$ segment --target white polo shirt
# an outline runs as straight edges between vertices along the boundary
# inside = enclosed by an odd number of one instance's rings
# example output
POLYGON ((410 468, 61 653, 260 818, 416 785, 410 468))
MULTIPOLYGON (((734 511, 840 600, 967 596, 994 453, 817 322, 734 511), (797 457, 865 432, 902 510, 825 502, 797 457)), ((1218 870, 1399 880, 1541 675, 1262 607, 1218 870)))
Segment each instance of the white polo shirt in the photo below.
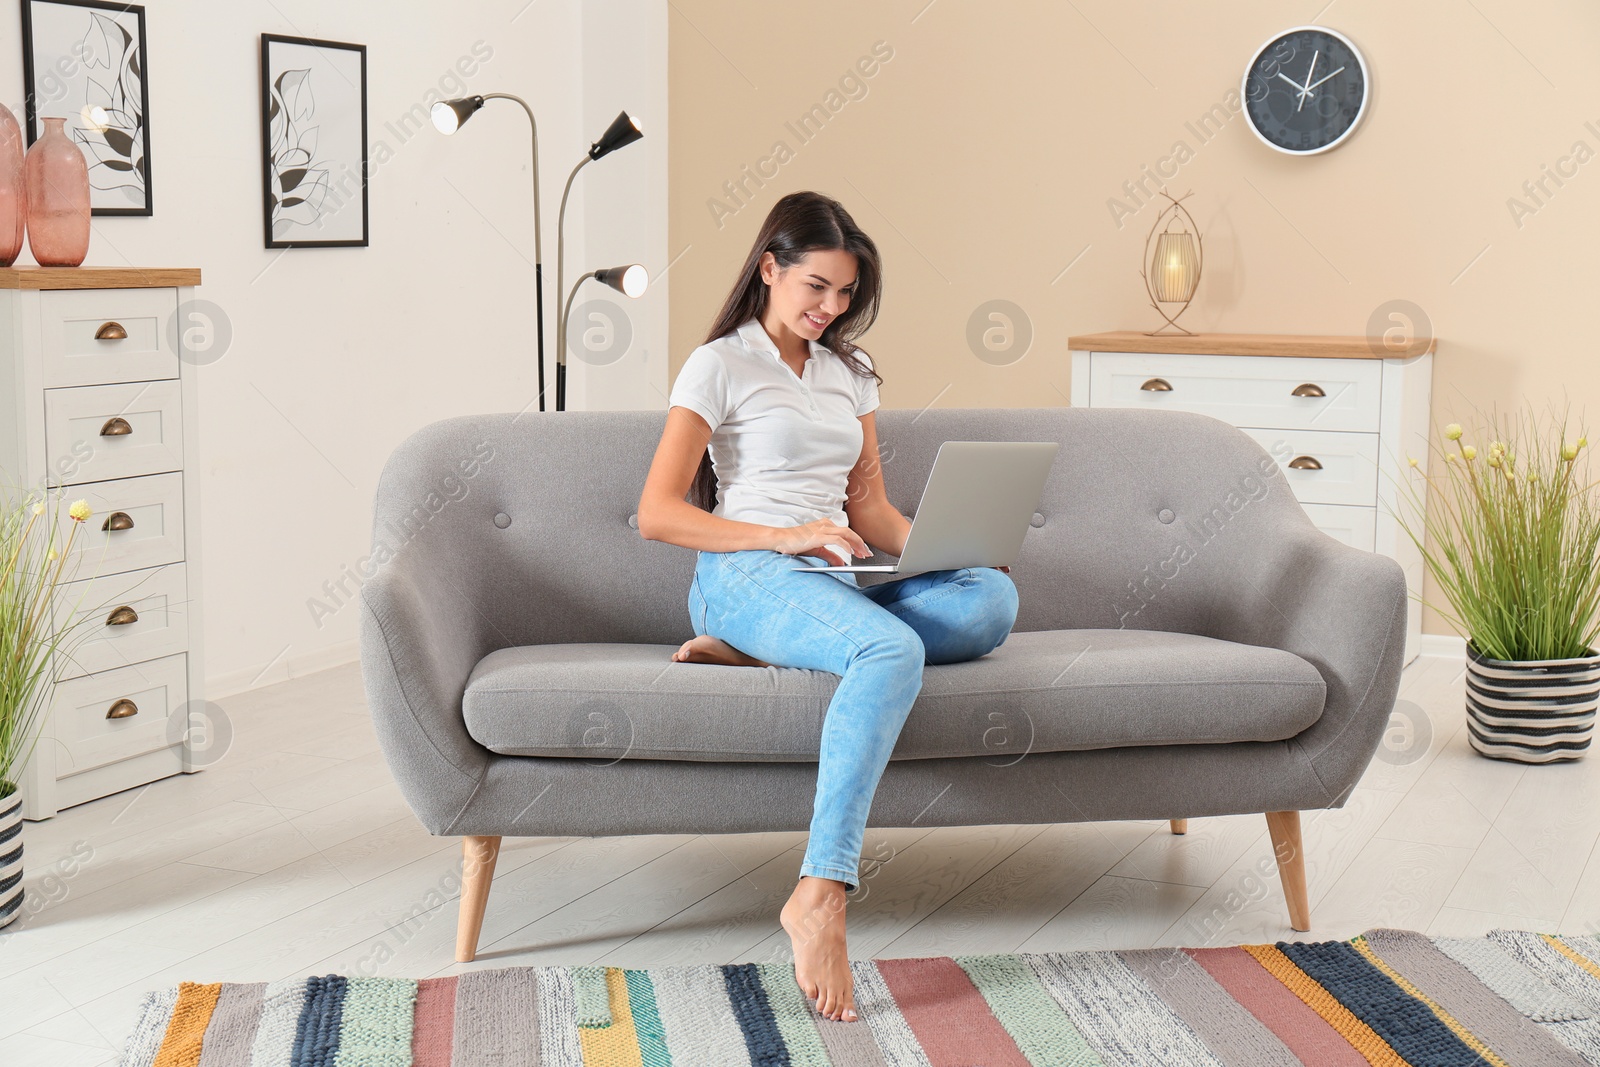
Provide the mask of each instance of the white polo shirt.
MULTIPOLYGON (((702 416, 713 432, 709 448, 718 483, 718 501, 712 514, 732 520, 788 528, 822 518, 849 525, 843 506, 849 475, 860 457, 864 437, 859 418, 880 406, 876 380, 858 375, 819 341, 809 341, 810 354, 798 378, 780 356, 777 347, 758 319, 752 318, 739 328, 692 351, 670 390, 669 406, 683 406, 702 416)), ((828 546, 847 562, 855 559, 847 545, 828 546)), ((832 574, 843 582, 858 587, 854 574, 832 574)), ((815 566, 824 562, 816 557, 795 557, 797 562, 815 566)), ((870 357, 859 351, 856 356, 870 366, 870 357)))

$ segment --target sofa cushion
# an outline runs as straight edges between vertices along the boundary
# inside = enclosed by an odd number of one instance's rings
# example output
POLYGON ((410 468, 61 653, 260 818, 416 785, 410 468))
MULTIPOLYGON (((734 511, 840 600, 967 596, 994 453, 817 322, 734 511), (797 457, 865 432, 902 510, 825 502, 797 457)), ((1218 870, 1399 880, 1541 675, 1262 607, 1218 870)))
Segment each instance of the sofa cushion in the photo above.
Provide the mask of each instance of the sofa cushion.
MULTIPOLYGON (((892 754, 892 760, 985 755, 1000 763, 1037 752, 1157 745, 1282 740, 1315 723, 1324 706, 1325 683, 1312 663, 1287 651, 1174 632, 1119 629, 1072 629, 1013 633, 992 653, 965 663, 925 666, 924 683, 892 754)), ((567 643, 504 648, 482 658, 471 673, 463 700, 466 727, 478 744, 506 755, 718 761, 816 761, 822 724, 839 676, 809 669, 739 667, 671 661, 674 645, 614 643, 567 643)))

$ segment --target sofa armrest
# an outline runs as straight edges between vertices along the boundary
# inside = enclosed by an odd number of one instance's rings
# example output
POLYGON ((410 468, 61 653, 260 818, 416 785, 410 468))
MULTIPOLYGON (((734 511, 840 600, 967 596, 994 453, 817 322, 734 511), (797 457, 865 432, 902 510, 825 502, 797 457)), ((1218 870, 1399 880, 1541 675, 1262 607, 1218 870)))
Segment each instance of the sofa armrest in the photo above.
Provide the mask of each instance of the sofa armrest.
POLYGON ((403 548, 361 587, 360 655, 366 696, 384 756, 413 812, 432 834, 447 834, 476 791, 492 755, 471 738, 464 725, 462 703, 468 677, 479 660, 500 645, 493 624, 472 590, 470 572, 455 572, 447 561, 414 551, 415 543, 403 548))
POLYGON ((1289 742, 1299 748, 1328 794, 1328 807, 1341 807, 1365 771, 1383 736, 1397 695, 1404 656, 1409 595, 1402 566, 1390 557, 1354 548, 1318 530, 1303 514, 1277 525, 1280 536, 1258 544, 1259 564, 1239 570, 1235 595, 1215 599, 1211 607, 1210 634, 1221 639, 1284 649, 1306 659, 1318 669, 1326 684, 1325 709, 1317 721, 1289 742))

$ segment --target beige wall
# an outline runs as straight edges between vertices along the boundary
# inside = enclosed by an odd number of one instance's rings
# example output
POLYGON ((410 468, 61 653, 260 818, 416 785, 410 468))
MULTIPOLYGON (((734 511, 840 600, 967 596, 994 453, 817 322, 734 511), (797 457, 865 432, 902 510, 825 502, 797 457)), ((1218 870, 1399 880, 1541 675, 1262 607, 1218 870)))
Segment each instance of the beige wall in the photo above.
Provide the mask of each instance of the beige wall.
MULTIPOLYGON (((1600 7, 1584 0, 1518 5, 1502 0, 1336 0, 1319 13, 1317 3, 973 3, 956 0, 792 4, 675 0, 669 19, 670 160, 671 380, 718 310, 767 210, 785 192, 813 188, 839 198, 877 243, 885 261, 884 308, 864 343, 879 363, 885 407, 1024 406, 1067 403, 1069 334, 1159 326, 1136 271, 1155 205, 1118 220, 1110 206, 1163 157, 1186 156, 1167 189, 1185 194, 1206 239, 1206 272, 1184 325, 1199 332, 1365 334, 1373 311, 1395 299, 1422 307, 1437 338, 1432 414, 1437 423, 1466 420, 1469 404, 1572 402, 1574 415, 1595 395, 1600 373, 1589 310, 1600 280, 1595 228, 1600 219, 1600 150, 1600 7), (1262 145, 1234 111, 1241 72, 1257 48, 1278 31, 1311 21, 1351 36, 1370 64, 1373 96, 1361 126, 1341 147, 1317 156, 1291 159, 1262 145), (978 360, 964 339, 969 315, 992 298, 1024 308, 1035 335, 1026 356, 1005 367, 978 360), (852 89, 839 83, 877 44, 892 55, 852 89), (837 109, 804 143, 790 125, 819 103, 837 109), (1568 171, 1560 188, 1546 177, 1542 207, 1522 190, 1548 168, 1568 171), (1228 120, 1203 139, 1194 132, 1217 104, 1228 120), (729 196, 723 183, 743 179, 749 195, 729 196), (764 186, 746 178, 766 161, 764 186), (1513 215, 1512 197, 1535 210, 1513 215)), ((1427 611, 1423 630, 1449 634, 1448 623, 1427 611)), ((1444 603, 1431 579, 1424 597, 1444 603)))

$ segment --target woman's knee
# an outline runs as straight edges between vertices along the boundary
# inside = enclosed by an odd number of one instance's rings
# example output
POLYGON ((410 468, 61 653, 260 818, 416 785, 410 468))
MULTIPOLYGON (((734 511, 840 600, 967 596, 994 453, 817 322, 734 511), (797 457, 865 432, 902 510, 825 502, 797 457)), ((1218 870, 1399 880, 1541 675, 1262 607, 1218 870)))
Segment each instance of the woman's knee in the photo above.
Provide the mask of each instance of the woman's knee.
POLYGON ((980 577, 979 586, 983 591, 986 614, 997 626, 1003 624, 1003 631, 1008 632, 1016 619, 1019 607, 1019 596, 1015 584, 1010 575, 995 568, 982 568, 975 571, 980 577))
POLYGON ((889 659, 918 670, 925 664, 926 650, 921 635, 909 625, 887 614, 881 621, 886 624, 863 639, 861 647, 863 655, 889 659))
POLYGON ((1008 574, 993 568, 981 568, 974 571, 979 577, 977 587, 980 592, 978 601, 982 609, 973 621, 972 632, 977 645, 976 655, 983 655, 1003 644, 1014 626, 1019 608, 1019 597, 1014 583, 1008 574))

